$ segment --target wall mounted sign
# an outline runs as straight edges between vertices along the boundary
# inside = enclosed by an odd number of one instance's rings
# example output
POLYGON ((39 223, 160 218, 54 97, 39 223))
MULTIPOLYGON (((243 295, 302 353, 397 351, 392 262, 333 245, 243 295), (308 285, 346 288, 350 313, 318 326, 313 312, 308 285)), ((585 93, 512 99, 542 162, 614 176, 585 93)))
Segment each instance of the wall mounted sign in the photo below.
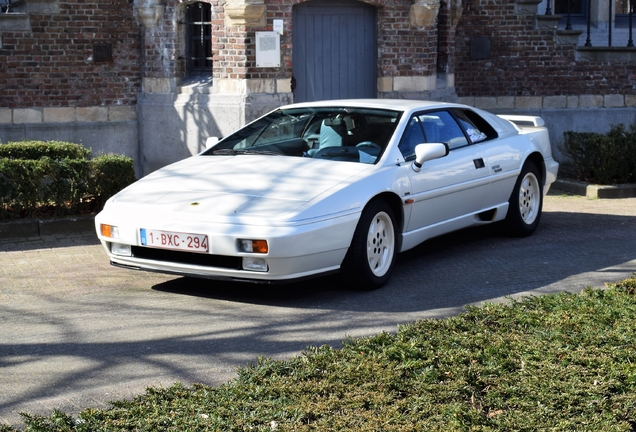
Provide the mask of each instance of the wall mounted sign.
POLYGON ((271 31, 273 32, 256 32, 256 67, 280 67, 280 33, 271 31))

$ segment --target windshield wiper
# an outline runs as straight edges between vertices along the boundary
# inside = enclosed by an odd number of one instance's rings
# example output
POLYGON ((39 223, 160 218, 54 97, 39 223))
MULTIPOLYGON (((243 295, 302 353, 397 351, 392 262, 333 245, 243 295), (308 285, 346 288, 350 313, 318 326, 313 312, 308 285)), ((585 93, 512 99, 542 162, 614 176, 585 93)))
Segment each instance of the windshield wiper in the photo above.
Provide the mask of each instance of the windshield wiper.
POLYGON ((283 154, 283 153, 279 151, 265 150, 244 150, 244 154, 251 154, 249 155, 258 154, 278 156, 284 155, 283 154))
POLYGON ((257 155, 255 154, 262 155, 268 155, 279 156, 284 154, 276 151, 266 150, 244 149, 239 150, 229 149, 219 149, 214 151, 210 154, 217 155, 257 155))
POLYGON ((210 154, 217 155, 233 155, 238 154, 237 151, 236 151, 232 149, 219 149, 211 152, 210 154))

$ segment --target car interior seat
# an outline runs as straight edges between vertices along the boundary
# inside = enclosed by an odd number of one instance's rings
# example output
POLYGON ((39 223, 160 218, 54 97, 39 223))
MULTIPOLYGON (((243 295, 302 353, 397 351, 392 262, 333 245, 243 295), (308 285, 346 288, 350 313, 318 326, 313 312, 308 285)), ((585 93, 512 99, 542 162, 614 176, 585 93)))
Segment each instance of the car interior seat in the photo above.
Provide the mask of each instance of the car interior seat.
POLYGON ((308 151, 308 155, 313 156, 318 150, 329 147, 343 146, 344 137, 347 136, 347 129, 346 124, 343 119, 338 117, 334 118, 329 118, 322 121, 319 134, 318 144, 318 148, 313 148, 308 151))

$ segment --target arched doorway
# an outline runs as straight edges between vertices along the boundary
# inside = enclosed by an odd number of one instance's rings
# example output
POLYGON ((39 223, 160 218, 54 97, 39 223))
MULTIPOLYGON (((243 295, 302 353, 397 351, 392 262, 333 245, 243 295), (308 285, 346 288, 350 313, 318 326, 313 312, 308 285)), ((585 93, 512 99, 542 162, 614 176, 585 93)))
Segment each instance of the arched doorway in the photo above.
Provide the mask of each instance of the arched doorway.
POLYGON ((377 84, 376 11, 373 6, 360 2, 348 0, 335 1, 331 0, 314 0, 293 6, 293 75, 295 83, 294 102, 299 102, 330 99, 357 98, 376 98, 377 84))

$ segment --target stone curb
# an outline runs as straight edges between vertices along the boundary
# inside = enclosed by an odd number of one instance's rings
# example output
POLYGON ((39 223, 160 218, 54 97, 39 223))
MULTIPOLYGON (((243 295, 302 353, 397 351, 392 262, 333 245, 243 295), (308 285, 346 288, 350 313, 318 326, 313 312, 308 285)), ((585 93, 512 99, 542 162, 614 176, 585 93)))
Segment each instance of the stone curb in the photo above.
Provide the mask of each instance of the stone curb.
POLYGON ((606 199, 629 198, 636 197, 636 184, 606 185, 597 185, 573 180, 561 179, 557 179, 551 188, 577 195, 585 196, 589 199, 606 199))
POLYGON ((61 234, 90 231, 94 231, 94 216, 78 216, 73 217, 46 219, 29 219, 0 222, 0 239, 27 237, 32 237, 51 236, 61 234))

